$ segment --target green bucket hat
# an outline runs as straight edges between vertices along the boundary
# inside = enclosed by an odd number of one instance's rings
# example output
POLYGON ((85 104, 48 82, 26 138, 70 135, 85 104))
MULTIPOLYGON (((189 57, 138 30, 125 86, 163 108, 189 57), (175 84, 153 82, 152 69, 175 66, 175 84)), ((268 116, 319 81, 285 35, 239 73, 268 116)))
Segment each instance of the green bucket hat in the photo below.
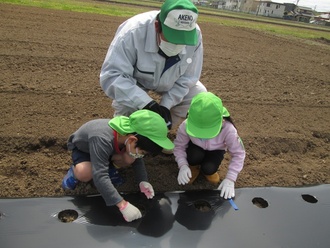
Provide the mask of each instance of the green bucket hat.
POLYGON ((166 0, 161 7, 159 16, 162 28, 162 31, 167 41, 171 43, 176 44, 190 45, 195 46, 197 42, 196 22, 198 17, 198 11, 195 5, 189 0, 166 0))
POLYGON ((210 92, 202 92, 193 97, 190 107, 188 111, 188 117, 186 123, 186 131, 190 136, 198 138, 209 139, 213 138, 218 135, 221 129, 222 125, 223 117, 229 117, 229 113, 227 109, 223 106, 222 101, 219 97, 210 92))
POLYGON ((109 126, 114 129, 122 135, 124 135, 132 133, 136 133, 145 137, 149 139, 158 145, 165 149, 171 150, 175 147, 171 140, 167 137, 168 129, 164 120, 160 115, 156 113, 149 110, 137 110, 128 117, 124 116, 119 116, 115 117, 108 122, 109 126))

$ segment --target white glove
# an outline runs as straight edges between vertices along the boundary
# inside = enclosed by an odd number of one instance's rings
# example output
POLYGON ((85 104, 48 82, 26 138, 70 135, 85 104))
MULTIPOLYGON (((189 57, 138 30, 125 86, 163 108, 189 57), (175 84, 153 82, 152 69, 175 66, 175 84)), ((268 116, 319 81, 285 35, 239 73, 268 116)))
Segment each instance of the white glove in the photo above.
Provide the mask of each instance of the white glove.
POLYGON ((218 190, 221 190, 220 196, 223 197, 225 198, 223 199, 229 199, 235 197, 235 192, 234 187, 235 183, 231 180, 227 179, 224 179, 221 183, 218 188, 218 190))
POLYGON ((147 182, 143 181, 139 183, 139 187, 141 192, 145 194, 145 195, 148 199, 152 199, 154 196, 154 190, 151 184, 147 182))
POLYGON ((183 185, 189 183, 190 179, 192 176, 191 171, 188 165, 183 165, 180 169, 177 180, 179 185, 183 185))
POLYGON ((133 205, 126 201, 125 205, 119 209, 122 214, 124 218, 127 222, 130 222, 134 220, 142 217, 140 210, 133 205))

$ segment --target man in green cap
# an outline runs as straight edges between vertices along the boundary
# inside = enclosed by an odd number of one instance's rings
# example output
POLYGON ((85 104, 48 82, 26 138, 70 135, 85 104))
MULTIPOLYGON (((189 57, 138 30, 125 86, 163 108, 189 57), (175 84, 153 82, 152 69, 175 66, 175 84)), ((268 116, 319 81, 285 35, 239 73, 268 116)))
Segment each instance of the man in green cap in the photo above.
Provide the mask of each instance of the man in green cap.
POLYGON ((159 113, 164 119, 170 129, 176 127, 185 117, 192 98, 197 94, 206 90, 203 84, 199 81, 203 62, 203 44, 201 31, 197 23, 198 11, 195 5, 189 0, 166 0, 161 7, 160 11, 149 11, 132 17, 120 25, 109 48, 100 73, 100 84, 106 95, 113 100, 112 105, 115 111, 113 116, 122 115, 127 116, 138 109, 147 109, 159 113), (153 99, 149 93, 151 91, 156 92, 157 100, 153 99))
POLYGON ((86 182, 93 180, 95 186, 104 199, 107 206, 116 205, 122 213, 125 220, 129 222, 141 217, 140 210, 125 200, 118 192, 115 187, 123 183, 123 180, 117 170, 130 166, 132 166, 135 173, 135 179, 139 186, 141 192, 149 199, 153 198, 154 192, 152 185, 148 181, 147 174, 143 158, 147 154, 156 155, 164 149, 173 149, 174 145, 167 136, 168 130, 163 118, 157 113, 147 110, 138 110, 128 117, 124 116, 118 116, 111 119, 100 119, 92 120, 84 124, 69 137, 67 145, 68 149, 72 151, 72 157, 73 163, 62 182, 63 189, 68 190, 74 190, 79 181, 86 182))
POLYGON ((231 157, 228 167, 228 171, 225 178, 220 184, 218 189, 221 190, 220 196, 228 199, 235 196, 235 191, 234 186, 237 178, 244 165, 245 155, 245 149, 234 124, 227 109, 222 105, 222 100, 211 92, 203 92, 195 96, 192 101, 188 113, 187 119, 179 126, 176 138, 174 141, 175 147, 173 152, 179 168, 178 181, 179 185, 184 185, 188 183, 192 184, 201 172, 210 183, 217 184, 220 182, 220 177, 217 171, 227 150, 231 157))

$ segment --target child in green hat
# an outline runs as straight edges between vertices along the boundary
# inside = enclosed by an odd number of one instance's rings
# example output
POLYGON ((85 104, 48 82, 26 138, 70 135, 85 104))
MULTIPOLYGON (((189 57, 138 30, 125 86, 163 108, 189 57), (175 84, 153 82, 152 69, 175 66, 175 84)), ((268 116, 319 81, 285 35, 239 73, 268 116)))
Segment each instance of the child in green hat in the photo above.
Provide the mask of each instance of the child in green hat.
POLYGON ((68 149, 72 151, 72 156, 73 164, 61 183, 64 190, 73 190, 79 181, 86 182, 93 180, 94 184, 104 199, 107 206, 116 205, 123 215, 124 219, 128 222, 132 221, 141 217, 140 210, 125 200, 118 192, 115 187, 123 183, 123 181, 116 169, 132 166, 135 173, 135 178, 139 186, 141 192, 149 199, 153 198, 154 192, 152 185, 148 181, 147 174, 143 158, 147 154, 157 155, 164 149, 173 149, 174 145, 171 140, 167 137, 168 129, 163 118, 157 113, 147 110, 138 110, 128 117, 124 116, 118 116, 111 119, 100 119, 92 120, 84 124, 70 136, 67 144, 68 149))
POLYGON ((220 195, 226 199, 231 198, 235 196, 234 185, 239 173, 242 170, 245 158, 245 150, 241 140, 226 108, 224 107, 220 98, 210 92, 203 92, 196 95, 192 100, 188 113, 188 117, 178 128, 176 137, 174 141, 175 147, 173 152, 179 168, 178 181, 179 185, 190 184, 194 182, 201 171, 209 182, 217 185, 220 181, 220 177, 217 171, 227 149, 231 157, 226 176, 218 188, 221 192, 220 195))

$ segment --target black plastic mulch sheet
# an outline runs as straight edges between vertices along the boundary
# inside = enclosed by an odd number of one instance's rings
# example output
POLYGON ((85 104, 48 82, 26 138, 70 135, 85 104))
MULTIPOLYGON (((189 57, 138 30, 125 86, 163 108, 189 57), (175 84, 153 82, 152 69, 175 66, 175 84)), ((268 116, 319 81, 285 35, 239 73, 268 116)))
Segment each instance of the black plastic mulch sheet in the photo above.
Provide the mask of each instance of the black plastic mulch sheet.
POLYGON ((64 247, 76 248, 87 247, 169 247, 173 248, 194 247, 254 248, 259 247, 297 247, 301 248, 322 247, 330 247, 330 185, 315 186, 296 188, 267 187, 263 188, 246 188, 236 189, 236 196, 234 202, 239 210, 235 210, 230 202, 219 197, 219 190, 202 190, 194 191, 157 193, 153 200, 148 200, 140 193, 122 194, 125 198, 140 209, 143 215, 141 219, 129 223, 125 222, 117 207, 106 207, 101 196, 81 196, 77 197, 0 199, 0 248, 14 248, 64 247))

